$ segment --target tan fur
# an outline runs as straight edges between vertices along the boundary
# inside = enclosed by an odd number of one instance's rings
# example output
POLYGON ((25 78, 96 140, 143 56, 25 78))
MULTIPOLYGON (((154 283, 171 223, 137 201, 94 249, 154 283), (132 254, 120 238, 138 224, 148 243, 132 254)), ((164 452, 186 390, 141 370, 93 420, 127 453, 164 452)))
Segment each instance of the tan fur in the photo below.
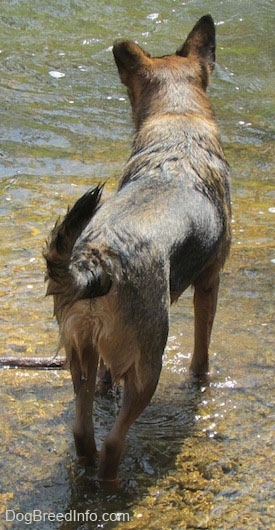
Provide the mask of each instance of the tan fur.
POLYGON ((68 363, 70 364, 73 352, 77 352, 81 368, 82 377, 87 379, 87 360, 83 355, 89 344, 92 351, 94 350, 100 353, 106 367, 110 369, 113 382, 118 384, 123 378, 126 372, 132 367, 134 368, 136 384, 139 391, 141 391, 143 386, 143 375, 139 364, 140 356, 140 352, 137 341, 135 330, 125 322, 118 306, 118 301, 114 288, 106 296, 91 300, 80 300, 63 310, 60 322, 60 345, 65 348, 68 363))
POLYGON ((57 223, 44 255, 47 262, 48 292, 54 296, 54 310, 60 329, 60 345, 65 347, 76 396, 76 417, 73 430, 77 454, 86 463, 94 463, 97 455, 92 418, 94 392, 99 359, 101 377, 104 363, 111 373, 113 382, 124 382, 122 404, 113 426, 104 441, 100 454, 99 477, 105 480, 116 480, 126 435, 130 427, 152 398, 159 379, 169 328, 169 307, 191 284, 194 288, 195 338, 190 370, 199 378, 209 371, 208 351, 217 302, 220 271, 229 253, 231 235, 230 214, 229 168, 219 141, 216 124, 206 90, 215 63, 215 25, 209 14, 199 20, 180 49, 170 56, 152 58, 134 42, 122 41, 114 43, 113 52, 122 82, 126 85, 131 102, 136 131, 132 152, 120 179, 117 193, 108 201, 101 203, 101 187, 96 187, 78 200, 62 222, 57 223))

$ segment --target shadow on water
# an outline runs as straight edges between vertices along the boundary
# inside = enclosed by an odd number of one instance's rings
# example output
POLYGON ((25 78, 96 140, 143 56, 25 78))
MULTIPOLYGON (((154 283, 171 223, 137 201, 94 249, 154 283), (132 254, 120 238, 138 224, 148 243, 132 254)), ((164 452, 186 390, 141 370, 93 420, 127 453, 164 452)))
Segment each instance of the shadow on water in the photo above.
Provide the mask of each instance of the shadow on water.
MULTIPOLYGON (((172 476, 175 469, 175 463, 184 440, 192 437, 198 405, 207 387, 192 383, 176 384, 173 377, 170 382, 161 380, 159 388, 151 403, 130 430, 127 440, 127 446, 120 468, 120 489, 104 486, 98 481, 95 470, 91 468, 82 468, 75 457, 71 431, 74 412, 74 402, 65 403, 65 397, 68 390, 60 386, 61 381, 69 382, 66 374, 65 381, 61 373, 48 371, 46 380, 50 382, 53 373, 58 376, 58 381, 54 385, 52 391, 58 394, 57 403, 61 397, 63 411, 59 413, 55 403, 49 403, 49 389, 34 380, 40 375, 34 372, 29 389, 25 385, 25 390, 26 412, 33 408, 33 424, 29 417, 21 416, 21 426, 18 424, 18 438, 21 439, 22 451, 17 449, 17 458, 21 456, 25 461, 23 468, 17 469, 16 482, 26 481, 18 503, 14 498, 7 503, 8 516, 4 528, 21 528, 28 518, 33 517, 32 524, 39 526, 39 517, 50 512, 55 514, 62 513, 65 518, 64 522, 59 521, 58 529, 115 528, 119 522, 130 523, 133 517, 133 506, 145 497, 149 488, 155 488, 153 495, 156 499, 162 494, 158 489, 157 483, 168 473, 172 476), (53 410, 52 419, 46 418, 43 403, 39 412, 35 411, 34 406, 45 399, 45 409, 49 417, 49 406, 53 410), (47 440, 48 455, 40 452, 39 444, 43 444, 42 439, 47 440), (35 443, 35 438, 37 443, 30 454, 31 444, 35 443), (35 421, 36 412, 41 420, 35 421), (61 437, 67 434, 58 447, 61 437), (19 519, 24 513, 25 521, 19 519), (64 448, 64 457, 59 458, 64 448), (11 511, 17 512, 15 517, 11 511), (50 432, 50 439, 46 438, 50 432), (31 393, 31 405, 29 400, 31 393)), ((113 422, 119 406, 119 398, 104 398, 97 396, 95 402, 95 426, 98 446, 113 422)), ((19 371, 21 385, 13 387, 10 393, 14 401, 22 399, 22 384, 27 378, 27 372, 19 371)), ((42 528, 52 528, 52 522, 46 517, 42 528)), ((137 513, 135 520, 136 525, 143 515, 137 513)), ((11 460, 13 451, 10 447, 11 460)))
MULTIPOLYGON (((56 325, 51 318, 52 304, 44 299, 42 249, 44 240, 56 217, 91 185, 106 180, 108 194, 114 189, 122 166, 129 153, 131 129, 125 91, 120 85, 111 55, 111 43, 118 37, 135 39, 152 54, 171 52, 178 47, 196 20, 208 10, 215 19, 218 39, 216 67, 210 90, 227 157, 232 167, 233 241, 231 256, 223 276, 211 350, 211 375, 209 384, 198 388, 189 385, 187 371, 192 343, 193 319, 187 293, 172 310, 170 333, 160 383, 151 403, 130 431, 120 468, 120 478, 130 486, 119 491, 105 491, 97 481, 94 470, 82 470, 76 460, 72 432, 74 409, 72 385, 68 372, 1 370, 1 475, 0 514, 3 529, 35 529, 89 530, 94 528, 151 529, 265 530, 274 527, 274 321, 274 146, 273 5, 273 0, 224 2, 214 0, 207 5, 201 0, 190 2, 142 2, 138 5, 121 0, 93 2, 11 0, 3 3, 0 24, 1 98, 0 201, 1 230, 0 279, 1 312, 0 323, 1 355, 52 355, 57 341, 56 325), (41 514, 82 514, 89 510, 95 520, 82 522, 51 520, 28 522, 24 516, 34 510, 41 514), (6 508, 16 518, 5 521, 6 508)), ((117 403, 96 398, 95 418, 98 446, 117 412, 117 403)))
MULTIPOLYGON (((111 528, 116 526, 119 520, 128 519, 133 520, 134 506, 146 495, 149 487, 157 488, 154 495, 158 497, 159 493, 157 482, 168 473, 173 473, 179 449, 185 438, 191 436, 196 412, 196 401, 200 398, 199 391, 191 388, 182 389, 166 392, 170 394, 168 399, 156 397, 148 408, 142 415, 131 430, 128 437, 126 450, 120 468, 120 492, 98 483, 93 474, 82 472, 75 465, 70 470, 68 476, 70 487, 70 499, 65 511, 71 512, 77 507, 78 512, 84 512, 88 509, 97 514, 98 525, 104 527, 104 514, 111 519, 106 526, 111 528), (117 517, 118 521, 113 520, 117 517)), ((135 519, 135 525, 143 515, 139 514, 135 519)), ((77 528, 77 525, 72 525, 72 528, 77 528)), ((110 421, 114 418, 109 416, 110 421)))
MULTIPOLYGON (((187 371, 192 343, 192 326, 191 297, 186 293, 172 309, 170 333, 165 354, 161 379, 153 400, 130 430, 120 469, 121 491, 106 490, 97 480, 95 470, 80 468, 75 455, 72 432, 74 413, 73 391, 69 373, 65 371, 43 371, 3 370, 1 374, 3 390, 2 402, 4 427, 2 431, 4 458, 2 462, 3 506, 17 517, 25 517, 38 509, 38 516, 62 514, 68 520, 44 520, 42 529, 58 528, 77 530, 120 528, 154 529, 158 527, 219 529, 268 528, 272 517, 273 470, 270 464, 272 460, 272 417, 274 390, 273 374, 272 319, 270 292, 270 271, 268 265, 265 271, 257 265, 253 249, 240 263, 235 257, 223 277, 219 309, 216 320, 211 352, 211 376, 208 384, 195 387, 189 382, 187 371), (254 262, 253 275, 247 265, 254 262), (218 344, 219 352, 214 351, 218 344)), ((119 399, 106 400, 97 396, 95 402, 95 425, 98 448, 119 407, 119 399)), ((25 528, 23 519, 3 522, 4 529, 25 528)), ((34 520, 32 527, 38 530, 41 525, 34 520)))

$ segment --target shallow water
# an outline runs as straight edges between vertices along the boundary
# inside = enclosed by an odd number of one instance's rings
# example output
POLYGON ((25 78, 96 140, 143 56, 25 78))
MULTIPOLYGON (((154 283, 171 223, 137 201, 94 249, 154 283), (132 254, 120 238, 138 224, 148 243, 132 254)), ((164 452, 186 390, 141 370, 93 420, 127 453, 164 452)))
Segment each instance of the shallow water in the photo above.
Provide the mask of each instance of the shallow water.
MULTIPOLYGON (((51 300, 44 300, 42 247, 54 220, 84 191, 96 183, 106 181, 106 195, 113 193, 122 166, 130 151, 132 128, 128 103, 124 88, 120 85, 111 51, 112 42, 119 37, 135 39, 152 54, 170 53, 178 48, 197 19, 209 10, 217 23, 217 64, 210 91, 225 150, 232 169, 233 245, 230 259, 223 274, 211 351, 211 376, 209 384, 197 389, 189 383, 187 371, 193 339, 192 293, 188 291, 172 309, 171 326, 160 384, 152 402, 130 431, 120 473, 122 480, 132 480, 127 492, 104 491, 96 481, 92 471, 79 469, 75 456, 71 428, 74 413, 73 394, 69 373, 62 371, 1 370, 1 509, 4 528, 26 528, 28 512, 36 511, 68 514, 66 522, 45 520, 32 522, 32 528, 55 529, 119 528, 140 530, 153 528, 266 529, 274 526, 274 384, 274 227, 275 205, 274 168, 274 49, 272 1, 209 1, 171 2, 141 2, 137 5, 121 1, 94 5, 86 0, 56 2, 12 0, 1 4, 0 58, 1 66, 0 93, 0 161, 1 223, 0 292, 2 304, 0 323, 0 355, 53 355, 57 344, 57 329, 53 318, 51 300), (71 509, 79 514, 89 509, 93 514, 89 521, 73 522, 71 509), (7 508, 10 520, 16 515, 15 521, 5 521, 7 508)), ((94 409, 99 444, 116 411, 118 403, 97 398, 94 409)))

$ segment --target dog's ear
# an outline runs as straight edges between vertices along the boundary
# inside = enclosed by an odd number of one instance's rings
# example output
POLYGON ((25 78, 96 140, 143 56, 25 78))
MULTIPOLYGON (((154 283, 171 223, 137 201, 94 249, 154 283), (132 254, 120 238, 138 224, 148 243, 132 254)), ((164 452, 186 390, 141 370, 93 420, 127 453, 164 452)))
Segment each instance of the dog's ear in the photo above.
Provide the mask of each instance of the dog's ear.
POLYGON ((201 17, 192 30, 189 34, 185 42, 181 48, 175 53, 183 57, 192 56, 197 56, 201 60, 205 61, 209 74, 211 74, 214 68, 215 62, 215 28, 213 19, 210 15, 206 15, 201 17))
POLYGON ((150 64, 150 55, 145 52, 139 45, 131 41, 125 40, 127 41, 116 41, 113 46, 113 53, 114 57, 120 76, 122 82, 127 86, 128 82, 129 76, 131 76, 139 70, 141 70, 150 64))

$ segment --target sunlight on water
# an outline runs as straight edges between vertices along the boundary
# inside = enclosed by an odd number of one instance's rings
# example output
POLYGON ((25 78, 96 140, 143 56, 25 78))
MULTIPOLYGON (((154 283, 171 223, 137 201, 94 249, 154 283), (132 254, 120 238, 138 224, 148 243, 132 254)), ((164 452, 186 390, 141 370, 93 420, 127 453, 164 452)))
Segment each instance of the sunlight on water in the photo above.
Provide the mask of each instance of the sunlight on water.
MULTIPOLYGON (((106 182, 106 197, 113 193, 123 164, 129 155, 132 141, 132 126, 127 95, 119 80, 112 56, 112 42, 118 38, 129 38, 136 41, 154 56, 176 51, 199 17, 210 11, 216 21, 217 37, 217 62, 210 93, 232 175, 233 217, 233 245, 230 259, 223 274, 211 351, 211 372, 209 382, 199 388, 191 384, 188 377, 188 367, 193 346, 192 292, 188 291, 172 309, 170 330, 160 383, 153 400, 130 431, 120 475, 129 485, 121 492, 105 492, 96 480, 94 470, 83 470, 76 461, 71 428, 74 415, 73 391, 69 373, 65 371, 41 371, 3 370, 1 374, 2 430, 2 488, 0 512, 4 517, 6 508, 22 514, 33 510, 62 512, 90 510, 98 515, 96 528, 143 529, 158 528, 271 529, 274 515, 271 499, 274 487, 274 474, 271 466, 273 439, 272 413, 274 402, 274 223, 275 201, 274 178, 274 75, 272 1, 201 2, 141 2, 137 5, 122 1, 92 3, 85 0, 57 2, 43 0, 38 2, 12 0, 1 5, 0 59, 1 63, 0 98, 0 179, 1 255, 0 294, 2 305, 0 335, 2 356, 55 355, 57 343, 57 326, 52 317, 52 301, 44 298, 44 265, 41 255, 44 242, 57 217, 85 191, 98 182, 106 182), (129 522, 102 521, 105 513, 129 513, 129 522)), ((95 405, 96 438, 99 445, 117 412, 118 402, 97 397, 95 405)), ((43 528, 79 529, 79 524, 72 521, 67 523, 44 523, 43 528)), ((22 521, 3 521, 3 528, 22 528, 22 521)), ((92 528, 86 522, 81 529, 92 528)))

